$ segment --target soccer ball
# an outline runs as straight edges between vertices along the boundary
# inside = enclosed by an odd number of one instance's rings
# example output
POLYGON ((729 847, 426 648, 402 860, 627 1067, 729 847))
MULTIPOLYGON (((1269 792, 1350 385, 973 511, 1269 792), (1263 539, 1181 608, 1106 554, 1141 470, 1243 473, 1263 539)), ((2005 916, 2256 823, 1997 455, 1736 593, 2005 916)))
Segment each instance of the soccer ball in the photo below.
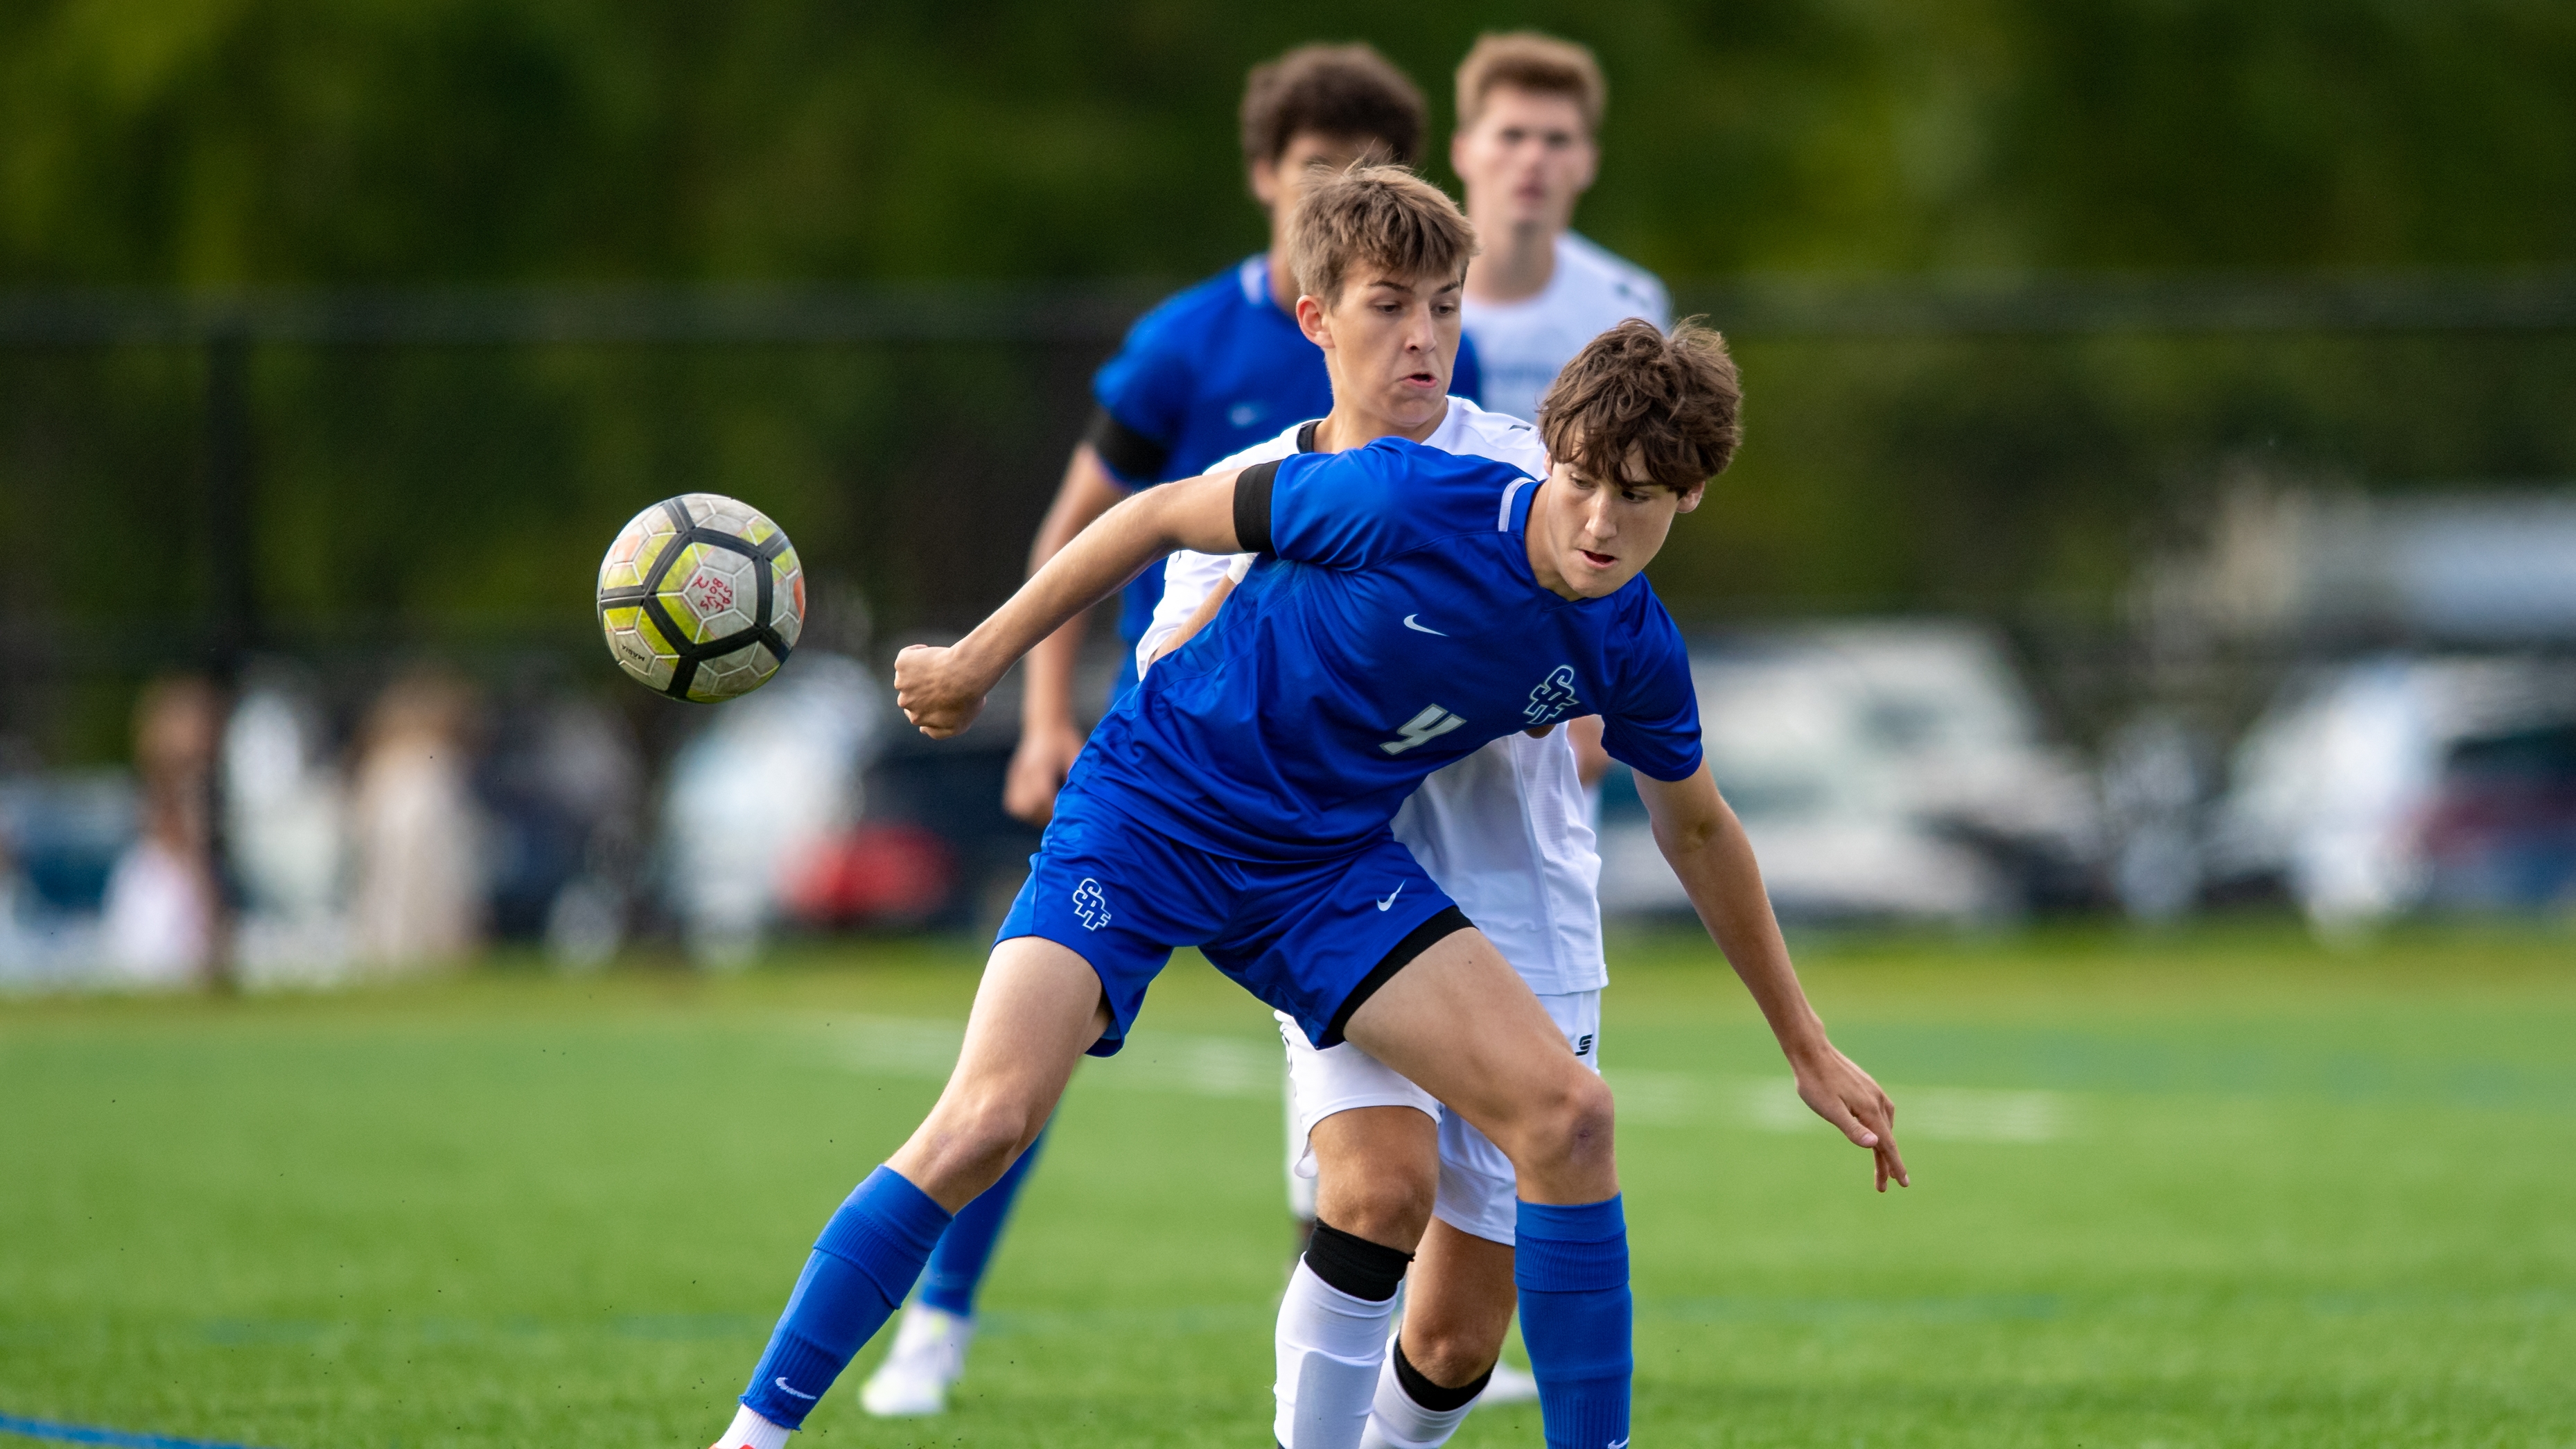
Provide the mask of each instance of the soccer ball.
POLYGON ((755 690, 775 673, 798 641, 805 613, 805 584, 798 556, 782 530, 755 508, 718 494, 692 493, 654 504, 631 520, 608 549, 599 573, 597 607, 605 640, 619 667, 639 682, 673 698, 716 703, 755 690))

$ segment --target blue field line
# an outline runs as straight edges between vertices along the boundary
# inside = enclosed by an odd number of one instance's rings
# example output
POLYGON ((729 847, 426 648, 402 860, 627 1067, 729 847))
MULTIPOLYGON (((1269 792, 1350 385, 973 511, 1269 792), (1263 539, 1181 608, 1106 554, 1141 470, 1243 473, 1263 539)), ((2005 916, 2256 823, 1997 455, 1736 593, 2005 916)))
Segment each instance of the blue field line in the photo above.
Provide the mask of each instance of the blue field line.
POLYGON ((250 1446, 221 1441, 201 1440, 122 1431, 91 1426, 61 1423, 0 1414, 0 1433, 35 1439, 69 1443, 114 1446, 118 1449, 254 1449, 250 1446))

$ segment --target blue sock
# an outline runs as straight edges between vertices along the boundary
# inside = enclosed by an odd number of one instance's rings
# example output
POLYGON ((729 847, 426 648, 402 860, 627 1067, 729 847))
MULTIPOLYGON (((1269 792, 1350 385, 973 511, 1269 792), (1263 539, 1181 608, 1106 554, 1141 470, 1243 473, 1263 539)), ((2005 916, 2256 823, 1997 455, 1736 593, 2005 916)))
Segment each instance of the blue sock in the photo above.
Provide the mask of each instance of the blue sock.
POLYGON ((1629 1439, 1632 1360, 1632 1303, 1628 1280, 1628 1257, 1621 1198, 1572 1206, 1517 1203, 1515 1275, 1524 1340, 1539 1387, 1546 1444, 1552 1449, 1616 1449, 1629 1439))
POLYGON ((960 1210, 931 1255, 921 1280, 919 1302, 959 1317, 973 1317, 979 1287, 1004 1230, 1022 1184, 1046 1139, 1044 1129, 996 1183, 960 1210))
POLYGON ((951 1215, 910 1182, 886 1166, 879 1166, 844 1200, 819 1237, 741 1402, 764 1418, 795 1430, 852 1358, 906 1297, 951 1215))

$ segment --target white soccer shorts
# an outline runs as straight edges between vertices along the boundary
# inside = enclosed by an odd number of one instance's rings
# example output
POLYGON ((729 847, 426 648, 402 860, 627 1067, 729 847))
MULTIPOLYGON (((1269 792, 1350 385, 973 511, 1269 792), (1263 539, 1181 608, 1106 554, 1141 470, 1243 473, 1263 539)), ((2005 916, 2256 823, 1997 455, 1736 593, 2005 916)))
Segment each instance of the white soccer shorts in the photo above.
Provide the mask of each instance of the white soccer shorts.
MULTIPOLYGON (((1288 1062, 1288 1182, 1291 1210, 1303 1219, 1314 1217, 1316 1164, 1309 1140, 1315 1124, 1336 1113, 1362 1107, 1403 1106, 1418 1109, 1439 1123, 1440 1177, 1434 1216, 1462 1232, 1509 1246, 1516 1240, 1516 1174, 1505 1154, 1465 1119, 1444 1109, 1429 1093, 1348 1041, 1318 1052, 1290 1017, 1277 1014, 1288 1062)), ((1580 1061, 1598 1071, 1600 990, 1537 997, 1580 1061)))

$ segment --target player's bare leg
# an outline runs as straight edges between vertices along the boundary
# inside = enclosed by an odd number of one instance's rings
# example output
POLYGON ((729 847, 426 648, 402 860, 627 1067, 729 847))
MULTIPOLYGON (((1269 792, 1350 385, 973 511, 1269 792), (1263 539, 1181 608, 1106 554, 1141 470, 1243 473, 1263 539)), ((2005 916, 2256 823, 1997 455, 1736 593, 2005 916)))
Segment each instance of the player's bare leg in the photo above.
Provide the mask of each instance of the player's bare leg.
POLYGON ((1044 1127, 1084 1050, 1100 1038, 1109 1021, 1098 978, 1080 955, 1039 937, 1017 937, 996 945, 980 984, 957 1064, 937 1104, 904 1146, 866 1179, 826 1224, 720 1448, 779 1449, 854 1355, 903 1301, 953 1213, 994 1183, 1044 1127))
POLYGON ((956 1067, 931 1113, 886 1164, 953 1213, 993 1183, 1045 1125, 1082 1055, 1110 1025, 1098 977, 1080 955, 1049 939, 1026 935, 998 943, 981 979, 956 1067))
POLYGON ((1410 961, 1353 1013, 1345 1028, 1348 1039, 1458 1112, 1502 1150, 1514 1165, 1520 1202, 1514 1272, 1524 1333, 1540 1388, 1549 1442, 1606 1448, 1627 1438, 1631 1329, 1626 1244, 1614 1159, 1614 1107, 1607 1086, 1575 1057, 1543 1006, 1480 931, 1456 931, 1410 961))
POLYGON ((1317 1225, 1282 1300, 1277 1321, 1274 1436, 1285 1449, 1356 1449, 1366 1428, 1405 1267, 1430 1222, 1439 1182, 1438 1127, 1434 1117, 1411 1106, 1370 1106, 1338 1111, 1315 1122, 1307 1137, 1317 1166, 1317 1225))
POLYGON ((1569 1205, 1603 1201, 1619 1192, 1613 1154, 1613 1104, 1608 1086, 1576 1058, 1541 1003, 1481 932, 1470 929, 1454 933, 1424 950, 1363 1003, 1345 1026, 1346 1037, 1474 1123, 1515 1165, 1523 1201, 1569 1205))
POLYGON ((1498 1360, 1516 1303, 1513 1247, 1463 1232, 1445 1221, 1434 1220, 1422 1238, 1407 1286, 1401 1333, 1381 1369, 1363 1449, 1433 1449, 1446 1442, 1482 1395, 1498 1360))

